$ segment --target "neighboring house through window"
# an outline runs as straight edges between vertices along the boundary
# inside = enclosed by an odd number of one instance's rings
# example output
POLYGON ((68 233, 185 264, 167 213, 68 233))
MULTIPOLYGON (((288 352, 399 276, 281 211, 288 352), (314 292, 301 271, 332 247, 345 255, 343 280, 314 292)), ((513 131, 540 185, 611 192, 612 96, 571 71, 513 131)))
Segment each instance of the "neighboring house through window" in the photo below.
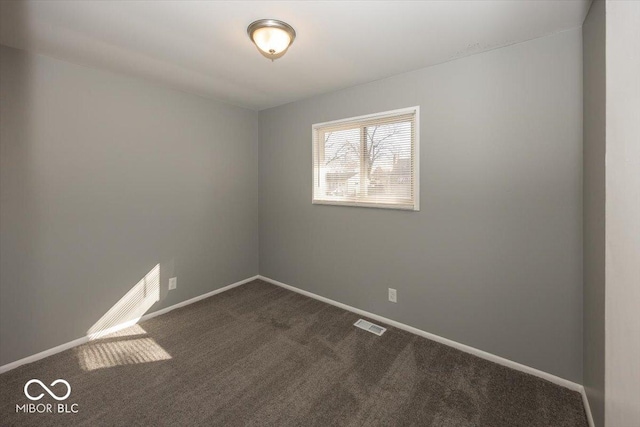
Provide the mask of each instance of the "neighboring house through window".
POLYGON ((418 139, 419 107, 403 109, 323 123, 313 125, 313 204, 322 204, 419 210, 419 144, 418 139))

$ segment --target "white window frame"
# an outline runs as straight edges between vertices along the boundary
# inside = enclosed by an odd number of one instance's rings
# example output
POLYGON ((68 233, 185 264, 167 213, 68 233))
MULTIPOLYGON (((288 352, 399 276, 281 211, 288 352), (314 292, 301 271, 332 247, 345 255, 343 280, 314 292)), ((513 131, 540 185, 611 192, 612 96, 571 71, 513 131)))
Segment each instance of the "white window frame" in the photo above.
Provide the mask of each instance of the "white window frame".
POLYGON ((419 190, 420 184, 420 106, 413 106, 384 112, 352 117, 338 120, 319 123, 312 125, 312 204, 324 205, 343 206, 377 208, 401 210, 420 211, 420 198, 419 190), (318 154, 316 140, 318 130, 328 126, 334 126, 353 122, 357 126, 358 122, 374 119, 405 115, 408 114, 415 114, 414 128, 414 143, 412 160, 413 170, 412 183, 413 201, 412 205, 405 205, 390 203, 378 203, 358 201, 354 199, 348 200, 340 199, 342 200, 316 199, 315 196, 316 189, 315 168, 315 159, 318 154))

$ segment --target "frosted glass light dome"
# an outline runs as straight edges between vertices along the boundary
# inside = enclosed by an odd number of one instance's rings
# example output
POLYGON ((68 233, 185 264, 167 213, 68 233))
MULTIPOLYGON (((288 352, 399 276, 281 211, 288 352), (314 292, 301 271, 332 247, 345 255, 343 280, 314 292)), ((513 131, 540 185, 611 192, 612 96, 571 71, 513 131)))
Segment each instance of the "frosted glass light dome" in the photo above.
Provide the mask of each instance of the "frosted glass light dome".
POLYGON ((282 57, 294 40, 296 35, 295 30, 289 25, 281 21, 270 19, 263 19, 251 23, 247 29, 247 33, 262 55, 272 60, 282 57))

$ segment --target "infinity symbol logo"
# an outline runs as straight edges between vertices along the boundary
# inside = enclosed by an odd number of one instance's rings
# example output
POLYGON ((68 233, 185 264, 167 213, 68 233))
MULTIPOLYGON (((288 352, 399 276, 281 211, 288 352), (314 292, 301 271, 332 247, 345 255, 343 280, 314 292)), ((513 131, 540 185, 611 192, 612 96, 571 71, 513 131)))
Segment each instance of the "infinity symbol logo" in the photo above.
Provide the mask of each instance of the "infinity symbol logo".
POLYGON ((70 384, 66 381, 62 379, 58 379, 52 382, 50 385, 52 387, 59 383, 63 383, 67 387, 67 391, 65 395, 61 397, 58 396, 54 393, 43 383, 37 379, 32 379, 26 383, 24 387, 24 392, 25 396, 31 400, 40 400, 44 396, 44 392, 35 397, 29 394, 28 388, 32 383, 36 383, 40 385, 50 396, 59 401, 65 400, 70 396, 71 392, 71 388, 70 384))

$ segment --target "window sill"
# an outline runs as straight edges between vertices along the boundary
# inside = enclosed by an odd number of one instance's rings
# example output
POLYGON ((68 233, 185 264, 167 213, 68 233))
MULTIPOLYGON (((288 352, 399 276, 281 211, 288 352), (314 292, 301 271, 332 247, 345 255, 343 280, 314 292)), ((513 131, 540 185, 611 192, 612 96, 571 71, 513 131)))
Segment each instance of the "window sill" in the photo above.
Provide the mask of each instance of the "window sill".
POLYGON ((410 203, 406 204, 376 203, 369 202, 349 201, 327 200, 322 200, 314 199, 311 204, 318 205, 345 206, 350 207, 378 208, 383 209, 401 210, 408 211, 420 211, 419 207, 416 203, 415 205, 410 203))

